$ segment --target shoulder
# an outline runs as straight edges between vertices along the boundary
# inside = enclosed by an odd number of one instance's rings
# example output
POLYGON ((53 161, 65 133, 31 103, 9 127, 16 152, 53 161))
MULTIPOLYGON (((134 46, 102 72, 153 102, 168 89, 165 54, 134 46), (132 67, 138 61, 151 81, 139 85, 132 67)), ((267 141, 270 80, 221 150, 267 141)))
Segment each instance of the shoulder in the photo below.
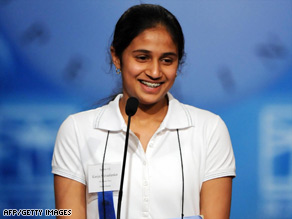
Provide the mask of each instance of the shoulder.
POLYGON ((106 106, 107 105, 93 109, 88 110, 79 112, 71 115, 68 117, 72 117, 75 121, 80 122, 86 122, 91 121, 91 122, 95 120, 95 118, 99 116, 105 110, 106 106))
MULTIPOLYGON (((221 147, 227 149, 225 150, 230 150, 231 146, 231 142, 230 138, 229 131, 225 123, 220 116, 209 111, 185 104, 182 104, 183 107, 190 116, 191 119, 194 127, 196 131, 200 133, 207 143, 208 147, 205 148, 213 148, 209 145, 217 145, 217 147, 219 147, 218 145, 222 144, 224 146, 219 146, 221 147)), ((220 154, 219 151, 218 154, 220 154)))
POLYGON ((166 127, 173 129, 181 128, 194 127, 201 128, 199 127, 214 126, 222 119, 219 116, 207 110, 202 109, 186 104, 180 102, 176 99, 170 94, 168 94, 169 102, 169 109, 168 114, 166 120, 166 127))
POLYGON ((106 104, 105 106, 99 107, 95 109, 92 109, 83 111, 69 115, 63 122, 61 126, 61 128, 66 129, 73 129, 73 127, 80 129, 84 129, 84 128, 88 129, 89 128, 93 128, 95 125, 96 118, 97 118, 102 114, 106 107, 106 104))
POLYGON ((206 132, 211 133, 218 132, 228 133, 228 131, 225 123, 220 116, 212 112, 189 105, 185 104, 182 105, 189 114, 195 127, 200 128, 201 128, 206 132))
POLYGON ((217 119, 218 117, 218 115, 210 111, 196 107, 191 105, 180 103, 183 108, 188 112, 193 119, 210 120, 217 119))
POLYGON ((114 100, 105 105, 98 108, 81 112, 74 114, 69 116, 67 120, 73 122, 76 129, 82 130, 82 132, 87 131, 90 129, 95 129, 106 130, 117 131, 122 129, 124 124, 124 121, 121 115, 119 108, 119 103, 120 95, 118 95, 114 100))
POLYGON ((171 101, 173 102, 172 105, 173 105, 174 113, 175 114, 177 115, 182 114, 186 117, 187 117, 190 122, 193 126, 196 126, 200 124, 212 123, 216 123, 220 120, 221 120, 220 116, 210 111, 203 109, 187 104, 182 103, 178 101, 179 100, 173 98, 171 101))

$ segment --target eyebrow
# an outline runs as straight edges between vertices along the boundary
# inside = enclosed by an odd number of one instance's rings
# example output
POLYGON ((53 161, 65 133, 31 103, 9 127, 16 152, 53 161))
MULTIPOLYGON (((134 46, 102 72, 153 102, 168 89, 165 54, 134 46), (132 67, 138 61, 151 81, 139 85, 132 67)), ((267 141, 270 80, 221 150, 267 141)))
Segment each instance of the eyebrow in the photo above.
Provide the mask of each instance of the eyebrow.
MULTIPOLYGON (((142 53, 150 54, 151 52, 149 50, 139 49, 138 50, 134 50, 133 53, 141 52, 142 53)), ((171 52, 166 52, 165 54, 164 52, 162 56, 176 56, 177 57, 178 56, 177 53, 171 52)))

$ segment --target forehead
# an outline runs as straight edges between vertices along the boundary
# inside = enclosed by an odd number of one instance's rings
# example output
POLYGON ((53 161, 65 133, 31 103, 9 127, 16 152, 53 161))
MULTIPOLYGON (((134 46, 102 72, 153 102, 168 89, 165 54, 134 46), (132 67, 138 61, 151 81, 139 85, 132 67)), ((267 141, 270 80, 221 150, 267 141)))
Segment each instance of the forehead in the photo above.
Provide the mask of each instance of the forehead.
POLYGON ((171 35, 165 27, 161 26, 155 26, 157 27, 150 28, 145 30, 133 39, 129 46, 129 49, 134 49, 132 48, 140 47, 144 49, 148 48, 152 50, 158 49, 163 49, 175 52, 177 52, 177 47, 172 38, 171 35))

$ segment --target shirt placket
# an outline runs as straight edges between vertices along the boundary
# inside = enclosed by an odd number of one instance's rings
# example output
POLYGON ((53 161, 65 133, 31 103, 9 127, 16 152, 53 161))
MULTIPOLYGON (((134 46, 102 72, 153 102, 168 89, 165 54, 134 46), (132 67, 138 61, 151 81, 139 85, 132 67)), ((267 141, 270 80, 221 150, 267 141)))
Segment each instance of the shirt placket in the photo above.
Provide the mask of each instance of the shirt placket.
POLYGON ((145 218, 150 218, 149 215, 149 192, 150 194, 149 187, 149 168, 148 161, 145 155, 145 158, 143 162, 143 196, 142 213, 142 217, 145 218))

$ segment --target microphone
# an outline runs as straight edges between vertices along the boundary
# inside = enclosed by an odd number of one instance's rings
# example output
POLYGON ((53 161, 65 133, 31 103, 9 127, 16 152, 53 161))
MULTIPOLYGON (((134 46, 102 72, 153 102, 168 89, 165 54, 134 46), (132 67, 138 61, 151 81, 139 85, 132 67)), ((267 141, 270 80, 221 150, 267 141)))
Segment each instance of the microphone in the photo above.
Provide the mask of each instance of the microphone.
POLYGON ((133 97, 130 97, 127 101, 125 110, 127 115, 130 116, 136 115, 134 114, 136 113, 138 106, 139 102, 137 98, 133 97))
POLYGON ((127 152, 128 144, 129 132, 131 117, 134 116, 137 110, 139 103, 138 99, 134 97, 130 97, 127 101, 125 110, 127 115, 128 115, 128 122, 126 134, 125 143, 124 153, 123 160, 121 178, 118 200, 117 219, 120 219, 121 205, 122 201, 123 189, 123 185, 125 169, 127 152))

